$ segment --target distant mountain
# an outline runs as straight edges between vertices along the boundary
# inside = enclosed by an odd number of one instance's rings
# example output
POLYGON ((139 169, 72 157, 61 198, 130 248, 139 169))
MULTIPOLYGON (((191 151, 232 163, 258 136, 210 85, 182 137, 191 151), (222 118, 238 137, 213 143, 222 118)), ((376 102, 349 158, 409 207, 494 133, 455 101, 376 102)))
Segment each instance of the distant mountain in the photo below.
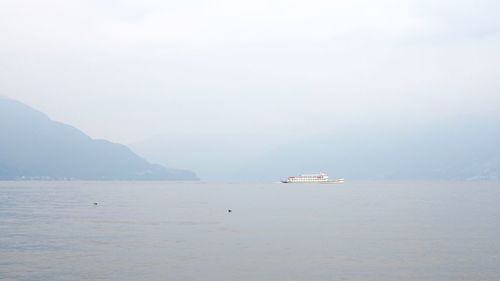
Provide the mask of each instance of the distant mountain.
POLYGON ((475 119, 459 118, 452 121, 432 125, 428 127, 382 128, 338 130, 326 136, 280 147, 242 168, 241 178, 272 179, 289 175, 324 171, 335 177, 362 180, 500 180, 500 122, 496 119, 475 119))
POLYGON ((94 180, 198 180, 193 172, 183 170, 169 169, 159 165, 152 164, 134 153, 126 146, 109 142, 105 140, 96 140, 92 139, 76 128, 51 120, 44 114, 19 102, 0 96, 0 179, 71 179, 94 180))
POLYGON ((166 165, 170 165, 178 167, 189 167, 197 171, 198 175, 205 180, 218 181, 239 179, 232 176, 238 172, 242 166, 246 164, 262 151, 255 143, 243 145, 241 144, 242 140, 237 138, 218 139, 207 137, 178 137, 163 135, 159 135, 137 143, 129 144, 132 150, 152 161, 166 165))
POLYGON ((205 179, 222 180, 254 180, 277 181, 290 175, 305 173, 326 172, 333 177, 343 177, 349 180, 500 180, 500 120, 496 117, 487 118, 469 117, 457 117, 452 119, 433 123, 401 126, 382 124, 358 125, 336 130, 298 142, 284 140, 282 145, 270 144, 259 148, 256 144, 244 140, 236 141, 213 140, 193 141, 163 137, 155 138, 131 146, 134 150, 160 163, 196 168, 205 179))

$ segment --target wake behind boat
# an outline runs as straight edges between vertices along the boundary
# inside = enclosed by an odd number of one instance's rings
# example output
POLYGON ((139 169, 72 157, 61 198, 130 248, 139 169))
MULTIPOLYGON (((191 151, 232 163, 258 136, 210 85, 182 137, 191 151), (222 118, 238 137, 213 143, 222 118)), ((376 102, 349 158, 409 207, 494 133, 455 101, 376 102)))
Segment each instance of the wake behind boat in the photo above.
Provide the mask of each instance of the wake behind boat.
POLYGON ((325 173, 320 173, 316 174, 305 174, 297 176, 290 176, 285 180, 280 181, 283 183, 344 183, 344 179, 343 178, 339 179, 331 180, 327 174, 325 173))

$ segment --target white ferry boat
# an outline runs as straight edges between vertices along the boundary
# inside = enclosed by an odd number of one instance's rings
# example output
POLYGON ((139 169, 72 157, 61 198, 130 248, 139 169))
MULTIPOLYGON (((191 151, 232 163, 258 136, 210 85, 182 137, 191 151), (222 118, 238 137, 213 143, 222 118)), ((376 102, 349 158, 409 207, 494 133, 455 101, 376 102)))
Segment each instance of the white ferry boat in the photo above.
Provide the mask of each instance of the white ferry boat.
POLYGON ((329 179, 329 176, 325 173, 320 173, 316 174, 305 174, 297 176, 290 176, 285 180, 280 181, 283 183, 343 183, 345 179, 339 179, 333 180, 329 179))

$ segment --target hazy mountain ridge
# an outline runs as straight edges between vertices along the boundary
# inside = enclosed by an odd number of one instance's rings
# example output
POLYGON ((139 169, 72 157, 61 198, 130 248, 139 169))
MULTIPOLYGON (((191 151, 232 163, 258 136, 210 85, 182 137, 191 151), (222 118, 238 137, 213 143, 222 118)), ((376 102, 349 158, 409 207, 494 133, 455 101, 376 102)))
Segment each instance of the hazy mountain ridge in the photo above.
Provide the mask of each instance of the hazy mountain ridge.
POLYGON ((255 180, 276 181, 290 175, 323 171, 328 173, 333 177, 342 177, 352 180, 500 180, 500 122, 495 118, 457 117, 449 120, 443 120, 439 123, 412 125, 396 127, 385 124, 359 125, 333 131, 327 135, 313 137, 299 142, 289 142, 274 147, 270 145, 259 151, 245 143, 224 144, 223 142, 199 143, 177 141, 179 146, 172 145, 168 137, 155 138, 131 146, 135 150, 159 163, 196 167, 205 178, 215 180, 255 180), (173 151, 171 147, 176 147, 178 151, 173 151))
POLYGON ((248 165, 244 170, 250 171, 254 177, 269 178, 278 173, 281 177, 291 174, 322 171, 329 172, 332 176, 363 180, 500 180, 500 128, 494 119, 475 120, 457 119, 452 121, 416 129, 374 129, 337 131, 329 136, 313 139, 279 148, 255 162, 248 165))
POLYGON ((29 178, 101 180, 197 180, 196 175, 189 171, 170 169, 165 168, 159 165, 151 164, 131 151, 128 147, 103 140, 94 140, 77 129, 65 124, 50 120, 46 115, 19 102, 5 98, 0 97, 0 164, 0 179, 10 179, 29 178))
POLYGON ((174 137, 166 135, 159 135, 137 143, 130 144, 131 149, 151 161, 165 165, 170 165, 178 167, 189 167, 197 171, 198 175, 205 180, 213 180, 217 181, 232 180, 239 180, 233 176, 241 169, 240 168, 252 160, 254 156, 262 152, 254 143, 251 147, 247 146, 243 148, 241 146, 241 139, 236 138, 223 140, 200 136, 201 137, 174 137))

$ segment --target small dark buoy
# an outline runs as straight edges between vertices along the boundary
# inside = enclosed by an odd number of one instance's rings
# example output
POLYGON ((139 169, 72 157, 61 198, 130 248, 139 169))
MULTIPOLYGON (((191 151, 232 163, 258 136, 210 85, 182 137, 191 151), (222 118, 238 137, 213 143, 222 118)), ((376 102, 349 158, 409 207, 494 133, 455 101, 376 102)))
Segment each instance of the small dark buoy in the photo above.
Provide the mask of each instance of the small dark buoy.
POLYGON ((228 212, 232 212, 232 210, 230 209, 228 209, 228 212))
POLYGON ((92 204, 95 205, 95 206, 99 204, 95 202, 92 204))

